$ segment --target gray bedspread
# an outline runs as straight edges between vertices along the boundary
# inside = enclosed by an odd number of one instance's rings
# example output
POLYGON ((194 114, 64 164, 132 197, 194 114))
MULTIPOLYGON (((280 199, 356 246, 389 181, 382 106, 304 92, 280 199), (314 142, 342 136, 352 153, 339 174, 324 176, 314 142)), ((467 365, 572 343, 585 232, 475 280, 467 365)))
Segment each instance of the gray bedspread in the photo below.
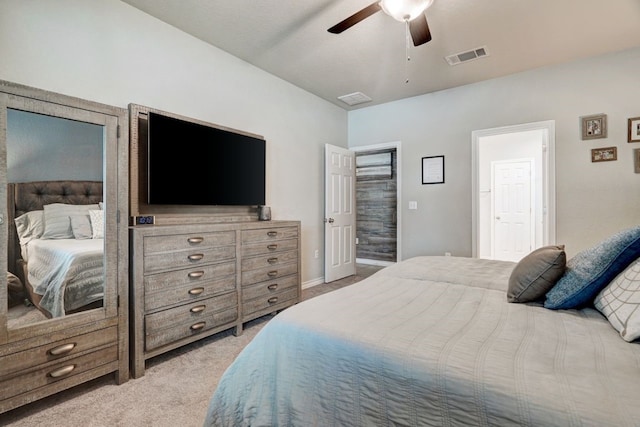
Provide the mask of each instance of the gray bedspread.
POLYGON ((278 314, 256 336, 224 374, 210 402, 205 425, 220 426, 594 426, 640 426, 640 345, 625 342, 601 314, 592 309, 551 311, 535 304, 507 304, 505 292, 513 263, 453 257, 417 257, 385 269, 359 283, 301 303, 278 314))
POLYGON ((28 278, 35 292, 43 297, 39 304, 54 317, 60 317, 65 315, 67 311, 73 310, 102 299, 104 294, 104 239, 86 239, 82 240, 70 239, 44 240, 37 239, 29 242, 28 247, 28 278))

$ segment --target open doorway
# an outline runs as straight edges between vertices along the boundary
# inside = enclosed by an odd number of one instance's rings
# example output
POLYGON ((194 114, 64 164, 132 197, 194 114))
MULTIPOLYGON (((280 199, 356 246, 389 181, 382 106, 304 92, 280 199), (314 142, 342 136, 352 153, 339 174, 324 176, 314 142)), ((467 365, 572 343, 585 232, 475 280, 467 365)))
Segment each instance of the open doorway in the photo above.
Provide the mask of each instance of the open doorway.
POLYGON ((356 155, 356 209, 357 213, 356 226, 356 259, 359 264, 364 264, 386 266, 402 260, 400 239, 401 233, 400 197, 401 179, 401 142, 386 143, 352 148, 356 155))
POLYGON ((473 216, 473 257, 518 261, 532 250, 555 242, 555 169, 554 165, 555 139, 555 121, 546 121, 477 131, 472 132, 473 175, 473 198, 472 202, 473 216))

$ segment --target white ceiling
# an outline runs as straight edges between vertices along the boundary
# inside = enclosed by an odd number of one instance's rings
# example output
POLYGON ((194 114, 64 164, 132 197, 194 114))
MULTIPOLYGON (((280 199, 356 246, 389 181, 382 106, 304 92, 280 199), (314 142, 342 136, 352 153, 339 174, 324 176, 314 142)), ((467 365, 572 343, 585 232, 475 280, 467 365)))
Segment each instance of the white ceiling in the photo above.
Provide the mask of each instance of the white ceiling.
POLYGON ((425 45, 410 48, 410 62, 405 61, 405 25, 379 12, 339 35, 331 34, 325 30, 369 4, 373 0, 122 0, 153 16, 287 81, 348 110, 391 101, 494 78, 526 70, 640 46, 640 0, 436 0, 426 13, 433 40, 425 45), (449 66, 443 57, 472 49, 485 45, 490 56, 455 66, 449 66), (336 97, 359 91, 372 98, 371 102, 352 107, 342 103, 336 97))

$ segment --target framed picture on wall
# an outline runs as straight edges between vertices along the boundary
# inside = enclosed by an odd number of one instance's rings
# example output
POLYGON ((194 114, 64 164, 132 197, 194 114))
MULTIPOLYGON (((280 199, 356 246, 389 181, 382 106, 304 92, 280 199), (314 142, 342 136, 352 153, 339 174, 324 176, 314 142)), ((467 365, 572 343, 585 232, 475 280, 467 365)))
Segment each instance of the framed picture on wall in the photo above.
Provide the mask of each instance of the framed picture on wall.
POLYGON ((444 169, 444 156, 443 155, 439 156, 422 157, 422 184, 439 184, 445 182, 444 169))
POLYGON ((597 148, 591 150, 591 158, 592 162, 614 161, 617 160, 617 147, 607 147, 603 148, 597 148))
POLYGON ((607 138, 607 114, 596 114, 598 115, 585 116, 581 117, 582 136, 582 140, 586 140, 602 138, 607 138))
POLYGON ((634 160, 634 167, 635 173, 640 174, 640 148, 636 149, 635 148, 633 154, 634 160))
POLYGON ((628 118, 628 143, 636 142, 640 142, 640 117, 634 118, 628 118))

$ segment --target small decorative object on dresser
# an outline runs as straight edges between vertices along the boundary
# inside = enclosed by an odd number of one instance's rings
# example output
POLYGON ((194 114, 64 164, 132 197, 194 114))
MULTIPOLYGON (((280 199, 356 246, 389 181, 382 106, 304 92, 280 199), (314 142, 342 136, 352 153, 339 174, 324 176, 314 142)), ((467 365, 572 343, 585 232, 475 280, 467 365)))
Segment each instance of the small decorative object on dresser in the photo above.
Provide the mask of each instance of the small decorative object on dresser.
POLYGON ((640 117, 633 118, 628 118, 628 143, 636 142, 640 142, 640 117))
POLYGON ((596 162, 613 161, 617 160, 617 147, 607 147, 603 148, 591 149, 591 161, 596 162))
POLYGON ((582 140, 586 140, 603 138, 607 138, 607 114, 598 114, 596 115, 585 116, 581 117, 582 140))
POLYGON ((235 328, 236 336, 242 332, 243 322, 286 308, 300 301, 301 293, 299 248, 300 244, 300 223, 295 221, 252 222, 141 226, 131 228, 132 246, 132 262, 130 287, 132 303, 132 324, 131 347, 132 375, 136 378, 144 375, 145 361, 152 357, 226 329, 235 328))

